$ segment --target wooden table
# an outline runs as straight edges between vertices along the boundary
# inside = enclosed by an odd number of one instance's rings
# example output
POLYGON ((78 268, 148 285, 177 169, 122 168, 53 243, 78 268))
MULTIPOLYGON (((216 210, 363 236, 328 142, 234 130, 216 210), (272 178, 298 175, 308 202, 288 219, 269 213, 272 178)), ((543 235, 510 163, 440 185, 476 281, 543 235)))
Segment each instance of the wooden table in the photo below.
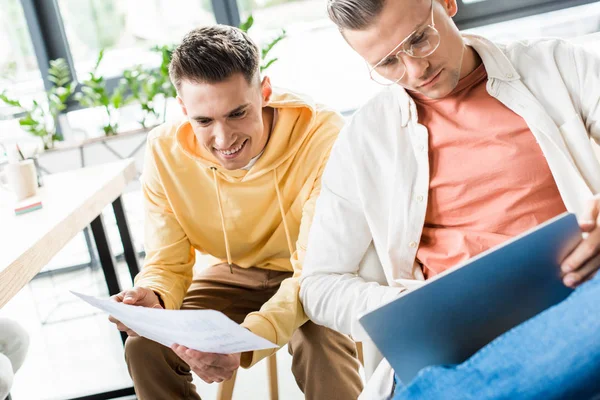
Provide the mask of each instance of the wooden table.
MULTIPOLYGON (((136 253, 132 241, 124 211, 121 196, 127 184, 134 179, 137 173, 133 159, 132 159, 45 176, 44 185, 39 191, 38 196, 42 202, 42 209, 16 217, 9 196, 0 194, 0 309, 21 289, 78 233, 90 224, 110 296, 121 291, 115 268, 117 264, 111 251, 102 218, 102 212, 105 207, 112 203, 124 251, 125 258, 132 278, 139 272, 136 253)), ((133 387, 84 397, 80 399, 111 399, 133 394, 133 387)), ((127 335, 122 335, 123 341, 127 335)))

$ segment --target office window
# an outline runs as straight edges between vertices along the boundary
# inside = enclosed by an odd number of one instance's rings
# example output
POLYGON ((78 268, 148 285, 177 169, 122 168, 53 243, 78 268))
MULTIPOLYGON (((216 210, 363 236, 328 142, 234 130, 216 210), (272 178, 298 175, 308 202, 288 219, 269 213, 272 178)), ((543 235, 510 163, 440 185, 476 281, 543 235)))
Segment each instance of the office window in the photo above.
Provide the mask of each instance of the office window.
POLYGON ((255 19, 260 22, 255 30, 266 31, 270 31, 284 28, 291 32, 304 30, 310 25, 327 24, 328 20, 326 9, 326 2, 319 0, 238 0, 238 5, 242 21, 246 19, 251 12, 255 19))
POLYGON ((584 5, 512 20, 465 30, 465 32, 474 33, 487 37, 492 40, 499 41, 507 41, 540 37, 552 37, 573 38, 597 32, 600 32, 600 2, 596 2, 584 5))
POLYGON ((361 58, 349 47, 327 15, 325 0, 238 0, 241 21, 244 21, 251 12, 255 22, 249 33, 260 45, 276 36, 284 27, 288 36, 274 48, 270 56, 280 59, 265 72, 271 78, 274 85, 286 88, 310 95, 316 101, 328 104, 342 111, 355 109, 379 89, 369 78, 367 66, 361 58))
POLYGON ((159 0, 58 0, 67 37, 77 73, 80 77, 92 69, 100 49, 106 49, 104 59, 100 67, 100 73, 106 76, 118 76, 125 69, 137 64, 152 66, 158 63, 158 55, 148 50, 155 45, 178 43, 186 32, 195 27, 208 24, 214 24, 215 20, 210 0, 179 0, 175 1, 159 0))
MULTIPOLYGON (((13 97, 21 97, 38 93, 43 90, 43 83, 35 55, 20 0, 4 0, 0 9, 0 91, 7 89, 13 97)), ((0 103, 0 118, 7 117, 2 110, 6 111, 5 105, 0 103)))

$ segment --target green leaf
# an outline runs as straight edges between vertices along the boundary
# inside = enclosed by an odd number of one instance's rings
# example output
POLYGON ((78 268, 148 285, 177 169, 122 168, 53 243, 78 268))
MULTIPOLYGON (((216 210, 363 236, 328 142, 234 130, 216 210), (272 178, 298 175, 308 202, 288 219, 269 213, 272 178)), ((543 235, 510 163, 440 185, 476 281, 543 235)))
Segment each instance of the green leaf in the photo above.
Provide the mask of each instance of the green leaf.
POLYGON ((22 126, 33 126, 39 124, 34 120, 32 119, 31 115, 27 115, 27 116, 22 118, 19 120, 19 124, 22 126))
POLYGON ((250 14, 247 19, 247 20, 240 24, 239 29, 243 31, 244 32, 248 33, 249 29, 253 26, 254 22, 254 18, 253 18, 252 14, 250 14))
POLYGON ((278 58, 274 58, 269 61, 264 65, 263 64, 260 68, 260 71, 261 73, 268 68, 275 62, 279 59, 278 58))
POLYGON ((1 93, 0 91, 0 100, 8 105, 16 107, 23 108, 23 107, 19 101, 15 99, 9 98, 6 93, 6 91, 2 91, 1 93))
POLYGON ((48 79, 56 85, 61 87, 66 85, 72 80, 70 70, 68 65, 63 58, 58 58, 58 59, 50 61, 50 66, 48 71, 49 75, 48 79))
POLYGON ((99 101, 100 105, 107 107, 110 103, 110 99, 106 93, 101 93, 99 97, 99 101))
POLYGON ((264 60, 268 54, 272 49, 275 45, 285 38, 286 38, 287 34, 285 30, 283 29, 282 28, 282 32, 275 38, 270 42, 263 47, 261 51, 262 57, 264 60))
POLYGON ((60 98, 57 94, 53 92, 49 92, 47 97, 48 97, 49 104, 50 103, 60 104, 61 103, 60 98))
POLYGON ((101 49, 99 52, 99 54, 94 67, 92 71, 93 71, 94 74, 97 70, 104 56, 104 53, 105 49, 101 49))

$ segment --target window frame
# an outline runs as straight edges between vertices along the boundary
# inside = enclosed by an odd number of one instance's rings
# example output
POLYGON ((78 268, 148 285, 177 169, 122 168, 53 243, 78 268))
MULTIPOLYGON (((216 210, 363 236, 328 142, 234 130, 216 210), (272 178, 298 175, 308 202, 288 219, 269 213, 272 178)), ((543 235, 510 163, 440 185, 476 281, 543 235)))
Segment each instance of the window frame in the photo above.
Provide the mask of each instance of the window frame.
POLYGON ((525 17, 597 2, 597 0, 505 0, 500 1, 494 0, 487 0, 469 4, 463 3, 463 0, 457 0, 458 6, 458 13, 453 19, 460 30, 468 29, 525 17))
MULTIPOLYGON (((77 81, 78 79, 59 7, 58 0, 20 0, 26 20, 38 64, 44 84, 45 89, 51 88, 51 83, 48 79, 48 69, 50 60, 65 58, 73 77, 77 81)), ((517 0, 487 0, 466 5, 462 0, 457 0, 459 10, 454 20, 459 29, 466 29, 557 10, 597 2, 598 0, 517 0)), ((236 0, 211 0, 216 23, 239 26, 241 20, 239 7, 236 0)), ((107 88, 110 92, 116 88, 122 76, 107 78, 107 88)), ((65 112, 71 111, 81 108, 75 101, 71 101, 65 112)))
MULTIPOLYGON (((42 77, 46 91, 53 86, 48 77, 49 61, 60 58, 65 59, 74 80, 78 82, 82 79, 77 74, 65 30, 64 24, 60 10, 58 0, 20 0, 27 24, 37 61, 42 77)), ((216 23, 238 26, 240 22, 239 12, 236 0, 211 0, 216 23)), ((123 75, 106 78, 107 89, 110 93, 117 87, 123 75)), ((65 112, 74 111, 82 107, 71 99, 65 112)), ((80 84, 75 91, 80 92, 80 84)))

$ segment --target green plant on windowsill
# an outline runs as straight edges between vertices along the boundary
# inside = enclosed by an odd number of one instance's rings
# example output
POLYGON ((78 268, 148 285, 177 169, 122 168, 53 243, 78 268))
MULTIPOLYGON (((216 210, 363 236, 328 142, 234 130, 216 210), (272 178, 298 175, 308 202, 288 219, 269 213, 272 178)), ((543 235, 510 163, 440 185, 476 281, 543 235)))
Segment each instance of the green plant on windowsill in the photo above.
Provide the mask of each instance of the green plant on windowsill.
POLYGON ((0 95, 0 100, 7 104, 21 109, 24 114, 19 120, 19 124, 24 130, 33 135, 41 138, 44 145, 44 149, 50 149, 54 147, 54 143, 63 139, 61 134, 57 133, 58 120, 58 116, 62 111, 66 109, 66 103, 75 90, 76 84, 72 81, 69 68, 65 60, 61 58, 50 61, 48 73, 48 78, 52 83, 52 87, 46 91, 44 101, 33 100, 30 106, 25 106, 18 100, 11 98, 4 90, 0 95))
MULTIPOLYGON (((261 55, 262 63, 260 67, 260 72, 262 73, 278 60, 278 58, 273 58, 269 59, 268 55, 274 47, 276 45, 281 41, 286 38, 287 34, 284 28, 280 33, 274 38, 269 42, 262 46, 261 51, 261 55)), ((252 15, 249 15, 246 21, 242 22, 239 27, 244 32, 248 33, 254 24, 254 19, 252 15)))
POLYGON ((123 71, 123 81, 130 93, 132 100, 138 102, 142 110, 142 118, 138 121, 143 128, 147 128, 147 123, 150 116, 153 116, 156 121, 160 119, 160 114, 155 108, 155 101, 156 97, 162 94, 161 85, 154 75, 149 71, 144 70, 142 66, 137 66, 132 69, 123 71))
POLYGON ((162 120, 164 123, 166 116, 166 111, 167 99, 176 97, 177 93, 169 78, 168 68, 174 48, 171 44, 162 46, 155 46, 151 50, 161 54, 161 65, 156 69, 145 69, 139 65, 131 69, 124 71, 123 81, 127 88, 131 94, 131 98, 139 103, 143 113, 143 118, 139 121, 143 128, 147 128, 148 117, 153 116, 156 121, 162 120), (162 96, 164 100, 162 114, 156 109, 157 105, 157 100, 162 96))
POLYGON ((104 56, 104 48, 99 53, 97 60, 94 67, 90 73, 88 78, 82 82, 81 92, 75 95, 76 100, 84 107, 102 107, 106 113, 107 118, 106 123, 102 128, 106 136, 116 135, 118 132, 118 110, 127 103, 127 99, 126 92, 127 88, 125 82, 120 82, 112 93, 107 90, 105 78, 97 74, 98 68, 104 56))
POLYGON ((164 45, 160 46, 156 46, 151 49, 152 51, 157 52, 161 54, 161 63, 158 69, 155 73, 155 76, 158 82, 160 82, 160 86, 165 98, 175 98, 177 95, 175 87, 172 84, 169 75, 169 65, 171 61, 172 54, 176 47, 175 45, 164 45))

